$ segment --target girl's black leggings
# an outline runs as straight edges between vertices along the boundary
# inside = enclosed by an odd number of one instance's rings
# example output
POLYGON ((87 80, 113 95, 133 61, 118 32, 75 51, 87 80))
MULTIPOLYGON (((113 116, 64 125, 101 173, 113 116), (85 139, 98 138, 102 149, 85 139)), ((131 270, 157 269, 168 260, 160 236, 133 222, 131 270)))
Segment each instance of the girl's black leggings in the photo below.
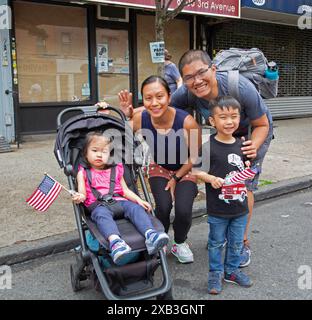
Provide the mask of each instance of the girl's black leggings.
MULTIPOLYGON (((175 217, 173 222, 174 238, 175 242, 179 244, 184 242, 187 238, 187 235, 192 223, 192 209, 194 200, 198 192, 197 185, 191 181, 183 181, 178 183, 177 183, 175 191, 175 217)), ((172 199, 170 191, 165 191, 165 188, 168 182, 168 179, 161 177, 151 177, 149 181, 156 206, 155 211, 156 216, 163 224, 166 232, 168 232, 170 224, 170 214, 172 207, 172 199)))

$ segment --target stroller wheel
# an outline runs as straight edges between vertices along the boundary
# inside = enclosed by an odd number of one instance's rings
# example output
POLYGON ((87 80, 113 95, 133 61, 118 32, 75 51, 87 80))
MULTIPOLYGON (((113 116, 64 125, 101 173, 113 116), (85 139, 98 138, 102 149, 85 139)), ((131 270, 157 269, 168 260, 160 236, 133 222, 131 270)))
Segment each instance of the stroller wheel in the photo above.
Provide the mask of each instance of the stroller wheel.
POLYGON ((166 292, 163 294, 157 296, 156 299, 157 300, 174 300, 172 292, 172 288, 170 289, 166 292))
POLYGON ((74 292, 76 292, 82 289, 80 282, 79 275, 77 272, 76 268, 72 265, 70 267, 70 273, 72 288, 74 292))

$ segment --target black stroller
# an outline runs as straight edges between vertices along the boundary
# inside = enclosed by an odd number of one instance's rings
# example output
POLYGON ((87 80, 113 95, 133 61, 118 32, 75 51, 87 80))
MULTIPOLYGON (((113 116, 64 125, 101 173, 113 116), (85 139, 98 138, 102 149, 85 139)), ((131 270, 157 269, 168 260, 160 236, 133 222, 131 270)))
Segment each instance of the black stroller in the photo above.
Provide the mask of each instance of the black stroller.
MULTIPOLYGON (((84 206, 73 204, 77 226, 81 242, 81 249, 76 251, 76 264, 71 265, 70 270, 73 291, 82 289, 81 282, 88 279, 92 281, 97 289, 101 289, 108 300, 134 300, 149 299, 153 297, 160 300, 173 300, 171 288, 172 284, 169 274, 165 253, 161 250, 153 256, 148 255, 145 245, 145 239, 127 219, 116 220, 123 239, 130 245, 135 256, 132 262, 121 266, 115 265, 109 255, 108 243, 94 224, 84 206), (154 274, 160 265, 162 278, 159 285, 155 287, 154 274), (90 234, 100 245, 95 249, 88 241, 90 234)), ((76 177, 79 165, 82 161, 81 151, 85 136, 90 131, 97 131, 116 130, 119 134, 120 141, 116 143, 113 149, 118 151, 124 165, 125 171, 124 177, 130 189, 138 194, 137 181, 139 179, 146 201, 151 201, 144 179, 142 171, 142 158, 139 151, 139 145, 126 122, 124 114, 117 109, 108 107, 115 115, 99 112, 96 106, 90 107, 75 107, 66 109, 59 114, 57 120, 58 129, 54 152, 60 166, 68 178, 69 186, 72 190, 76 190, 76 177)), ((156 230, 163 231, 163 227, 152 211, 152 222, 156 230)))

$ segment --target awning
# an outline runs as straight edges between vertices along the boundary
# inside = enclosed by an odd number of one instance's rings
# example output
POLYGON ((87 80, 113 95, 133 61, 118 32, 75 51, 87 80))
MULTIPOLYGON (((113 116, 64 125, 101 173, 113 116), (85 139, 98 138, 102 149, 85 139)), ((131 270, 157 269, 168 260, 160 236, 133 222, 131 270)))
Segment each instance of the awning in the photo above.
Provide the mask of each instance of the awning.
POLYGON ((244 19, 248 19, 257 21, 268 22, 272 23, 288 25, 293 26, 297 26, 298 20, 298 15, 288 14, 277 12, 266 10, 243 7, 241 9, 241 18, 244 19))
POLYGON ((241 6, 244 7, 258 9, 267 10, 272 11, 277 13, 292 14, 297 15, 298 13, 298 7, 302 6, 303 5, 312 6, 312 0, 273 0, 275 1, 269 0, 241 0, 241 6))
POLYGON ((300 6, 312 6, 312 0, 301 0, 293 1, 277 0, 273 1, 265 0, 241 0, 241 18, 259 21, 296 26, 298 25, 298 20, 302 12, 302 10, 300 14, 299 9, 300 6))
MULTIPOLYGON (((241 0, 217 0, 213 1, 209 0, 197 0, 192 4, 186 7, 183 11, 185 13, 189 13, 202 15, 217 16, 237 18, 240 18, 240 4, 241 0)), ((91 2, 101 4, 117 5, 131 7, 150 9, 152 10, 155 9, 155 0, 115 0, 117 1, 109 0, 87 0, 87 2, 91 2)), ((176 8, 179 0, 174 0, 169 8, 176 8)))

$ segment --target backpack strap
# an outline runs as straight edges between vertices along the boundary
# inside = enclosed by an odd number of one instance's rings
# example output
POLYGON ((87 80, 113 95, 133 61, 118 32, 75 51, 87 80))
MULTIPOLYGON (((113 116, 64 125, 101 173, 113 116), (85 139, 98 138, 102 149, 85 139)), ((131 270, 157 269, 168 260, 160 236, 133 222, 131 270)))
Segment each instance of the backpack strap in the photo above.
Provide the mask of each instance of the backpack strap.
POLYGON ((239 71, 237 70, 231 70, 227 72, 228 76, 228 88, 229 94, 237 100, 240 101, 239 86, 239 71))
MULTIPOLYGON (((239 102, 240 102, 239 83, 239 70, 229 70, 228 72, 227 70, 228 76, 228 88, 229 94, 233 97, 239 102)), ((247 132, 248 140, 252 139, 251 138, 251 126, 249 123, 248 128, 248 134, 247 132)), ((240 107, 243 108, 243 106, 240 107)))
POLYGON ((96 207, 100 205, 105 206, 110 210, 112 214, 114 219, 119 219, 123 217, 124 213, 122 206, 112 197, 115 196, 119 196, 120 198, 120 194, 114 193, 116 176, 116 166, 111 167, 110 184, 110 188, 108 194, 104 195, 102 194, 96 189, 92 186, 92 174, 90 169, 88 168, 84 169, 86 170, 88 182, 93 194, 97 200, 88 207, 89 211, 92 212, 96 207))

